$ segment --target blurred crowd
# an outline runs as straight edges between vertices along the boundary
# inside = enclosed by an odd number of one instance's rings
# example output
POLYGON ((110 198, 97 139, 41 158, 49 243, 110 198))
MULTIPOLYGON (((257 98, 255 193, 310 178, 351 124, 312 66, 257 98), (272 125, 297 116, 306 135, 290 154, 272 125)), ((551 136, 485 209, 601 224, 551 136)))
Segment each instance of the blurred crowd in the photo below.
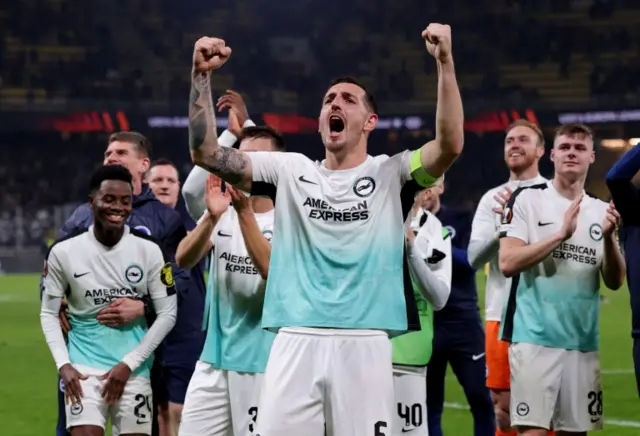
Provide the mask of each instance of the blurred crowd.
MULTIPOLYGON (((636 100, 640 89, 640 2, 633 0, 435 0, 427 2, 386 2, 385 7, 366 0, 339 3, 314 1, 278 2, 263 0, 219 0, 215 2, 154 0, 93 0, 81 3, 64 0, 27 0, 0 4, 0 108, 38 109, 37 103, 124 101, 131 104, 153 101, 186 108, 190 77, 188 69, 194 40, 203 35, 222 36, 234 50, 231 61, 217 74, 213 85, 216 93, 232 88, 245 94, 250 111, 279 110, 315 115, 330 78, 346 74, 356 76, 374 92, 383 113, 419 113, 436 103, 435 64, 425 53, 419 32, 431 21, 447 22, 453 26, 456 65, 466 109, 477 103, 496 101, 503 105, 524 103, 586 107, 591 101, 614 101, 617 106, 636 100)), ((84 200, 87 176, 101 160, 107 138, 98 134, 82 135, 2 133, 0 145, 0 245, 15 245, 16 238, 34 242, 51 227, 54 206, 84 200)), ((448 174, 446 201, 473 209, 480 193, 504 180, 506 174, 502 169, 502 134, 468 135, 465 153, 448 174)), ((172 159, 187 175, 186 129, 146 131, 154 143, 154 156, 172 159)), ((370 153, 391 153, 418 146, 431 137, 432 132, 384 131, 373 134, 370 153)), ((288 149, 321 158, 323 150, 317 135, 288 137, 288 149)))
POLYGON ((429 19, 453 24, 456 60, 465 99, 494 99, 536 102, 583 101, 593 97, 636 98, 640 85, 639 34, 640 3, 633 0, 436 0, 428 2, 387 2, 384 7, 366 0, 338 3, 303 0, 295 2, 275 2, 264 0, 220 0, 215 2, 152 0, 128 1, 124 0, 75 2, 60 0, 31 0, 3 3, 0 7, 0 102, 66 99, 103 99, 129 101, 185 101, 189 85, 188 63, 194 41, 201 35, 223 36, 234 50, 233 59, 221 72, 215 84, 221 90, 231 87, 244 91, 250 98, 250 105, 266 108, 294 107, 303 110, 317 107, 317 99, 331 77, 347 73, 364 79, 383 103, 401 103, 409 107, 433 102, 435 96, 434 63, 425 55, 419 36, 429 19))

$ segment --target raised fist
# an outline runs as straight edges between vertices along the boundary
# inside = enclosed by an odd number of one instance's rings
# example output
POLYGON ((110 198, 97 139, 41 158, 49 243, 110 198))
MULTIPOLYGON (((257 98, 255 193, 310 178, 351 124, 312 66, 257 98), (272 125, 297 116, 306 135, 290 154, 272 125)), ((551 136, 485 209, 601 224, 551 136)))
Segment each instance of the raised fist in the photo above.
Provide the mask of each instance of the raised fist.
POLYGON ((439 61, 443 63, 450 61, 451 59, 452 44, 451 39, 451 28, 449 25, 436 23, 430 23, 422 33, 422 37, 424 40, 426 45, 427 51, 439 61))
POLYGON ((193 55, 193 73, 206 73, 220 68, 229 58, 232 51, 230 47, 226 46, 225 41, 218 38, 202 37, 195 43, 193 55))

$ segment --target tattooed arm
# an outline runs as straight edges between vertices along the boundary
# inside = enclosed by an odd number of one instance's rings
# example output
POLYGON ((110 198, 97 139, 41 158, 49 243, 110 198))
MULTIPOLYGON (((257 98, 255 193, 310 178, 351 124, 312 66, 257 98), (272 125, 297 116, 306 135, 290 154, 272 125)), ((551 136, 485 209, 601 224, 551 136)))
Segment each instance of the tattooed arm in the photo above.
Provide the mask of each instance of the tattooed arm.
POLYGON ((225 45, 223 39, 204 37, 197 41, 194 48, 192 82, 189 103, 189 146, 193 163, 217 175, 225 181, 245 191, 251 192, 252 168, 251 161, 246 154, 236 149, 225 147, 220 147, 218 143, 216 123, 210 86, 211 72, 223 65, 231 54, 231 49, 225 45))

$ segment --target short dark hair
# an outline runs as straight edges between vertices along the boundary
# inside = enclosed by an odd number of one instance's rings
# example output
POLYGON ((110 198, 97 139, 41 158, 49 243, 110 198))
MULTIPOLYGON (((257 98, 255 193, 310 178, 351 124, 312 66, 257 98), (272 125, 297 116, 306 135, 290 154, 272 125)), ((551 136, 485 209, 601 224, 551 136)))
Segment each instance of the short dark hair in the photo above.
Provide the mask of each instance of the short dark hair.
POLYGON ((166 158, 161 158, 152 162, 149 168, 149 170, 157 166, 171 166, 177 170, 175 171, 179 171, 176 165, 170 160, 166 158))
POLYGON ((505 135, 508 135, 510 131, 519 126, 523 126, 528 128, 535 132, 538 138, 538 146, 544 146, 545 144, 544 134, 538 125, 526 119, 517 119, 507 127, 505 131, 505 135))
POLYGON ((122 181, 132 186, 132 175, 126 167, 119 165, 103 165, 96 170, 92 175, 90 180, 89 189, 90 193, 93 194, 99 190, 103 181, 112 180, 122 181))
POLYGON ((141 154, 146 157, 151 157, 152 146, 150 141, 143 135, 137 132, 133 131, 123 131, 121 132, 117 132, 110 135, 108 140, 108 144, 110 144, 117 141, 121 142, 125 142, 133 144, 137 152, 141 154))
POLYGON ((377 114, 378 112, 378 107, 374 97, 372 94, 363 84, 353 77, 346 76, 336 78, 330 83, 329 88, 341 83, 346 83, 353 84, 359 87, 364 91, 365 95, 365 104, 367 105, 371 112, 377 114))
POLYGON ((243 128, 239 138, 239 143, 246 139, 253 138, 261 138, 270 139, 275 150, 280 151, 285 151, 285 144, 284 139, 280 133, 276 131, 273 127, 266 125, 259 126, 251 126, 243 128))
POLYGON ((588 126, 584 124, 580 123, 569 123, 561 125, 557 128, 555 134, 555 138, 564 135, 571 137, 576 136, 585 136, 593 141, 595 136, 593 130, 588 126))

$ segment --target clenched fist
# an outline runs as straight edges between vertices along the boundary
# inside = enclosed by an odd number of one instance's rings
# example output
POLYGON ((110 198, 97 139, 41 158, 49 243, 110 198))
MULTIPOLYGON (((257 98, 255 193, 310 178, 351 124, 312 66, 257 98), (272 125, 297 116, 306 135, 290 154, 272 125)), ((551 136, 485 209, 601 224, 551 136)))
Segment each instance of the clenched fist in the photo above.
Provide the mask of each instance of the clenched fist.
POLYGON ((451 28, 449 25, 436 23, 430 23, 422 33, 422 37, 424 40, 426 45, 427 51, 439 61, 445 63, 451 60, 452 53, 451 28))
POLYGON ((193 55, 193 72, 197 74, 209 72, 220 68, 229 58, 232 51, 230 47, 226 46, 225 41, 218 38, 202 37, 195 43, 193 55))

